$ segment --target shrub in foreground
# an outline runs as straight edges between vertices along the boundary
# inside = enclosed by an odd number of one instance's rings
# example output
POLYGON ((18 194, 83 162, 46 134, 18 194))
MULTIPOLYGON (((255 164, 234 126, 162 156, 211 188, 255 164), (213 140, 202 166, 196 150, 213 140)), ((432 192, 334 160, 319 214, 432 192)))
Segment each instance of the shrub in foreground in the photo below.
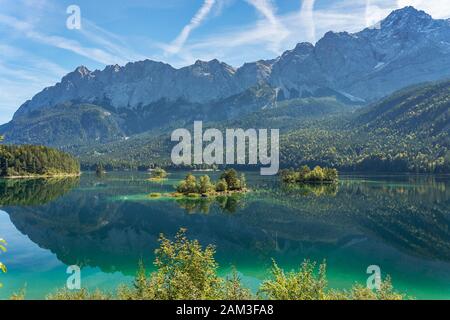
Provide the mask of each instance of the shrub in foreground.
POLYGON ((389 277, 383 281, 379 290, 371 290, 359 285, 355 285, 349 290, 337 290, 329 289, 326 277, 326 264, 322 263, 317 267, 316 263, 305 260, 298 271, 284 272, 274 260, 270 278, 262 282, 257 296, 253 295, 250 290, 243 286, 236 270, 228 278, 220 278, 217 273, 218 265, 214 257, 216 249, 212 246, 202 247, 197 240, 188 240, 186 236, 186 230, 182 229, 177 234, 173 242, 161 235, 159 241, 161 246, 155 251, 156 257, 154 263, 157 270, 152 273, 148 274, 143 263, 139 263, 138 271, 131 286, 121 285, 115 294, 104 293, 98 290, 91 292, 85 289, 74 291, 62 290, 48 296, 48 299, 63 300, 102 300, 109 299, 132 300, 246 300, 257 299, 280 300, 399 300, 407 298, 394 290, 389 277))

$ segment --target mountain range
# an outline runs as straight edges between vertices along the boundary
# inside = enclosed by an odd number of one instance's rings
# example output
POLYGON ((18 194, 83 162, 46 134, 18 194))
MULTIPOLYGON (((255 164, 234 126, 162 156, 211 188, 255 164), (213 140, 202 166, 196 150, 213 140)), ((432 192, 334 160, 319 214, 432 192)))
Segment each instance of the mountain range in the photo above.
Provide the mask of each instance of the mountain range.
MULTIPOLYGON (((321 126, 338 116, 340 124, 371 123, 371 127, 393 125, 414 127, 414 122, 395 123, 381 120, 380 116, 406 118, 399 115, 408 112, 422 112, 413 105, 389 111, 385 108, 400 104, 399 99, 408 99, 396 91, 418 84, 450 78, 450 20, 436 20, 426 13, 409 6, 395 11, 375 26, 356 33, 328 32, 316 44, 300 43, 292 50, 287 51, 275 59, 246 63, 238 69, 218 60, 198 61, 193 65, 178 69, 164 63, 147 60, 120 66, 108 66, 103 70, 90 71, 84 65, 62 78, 61 82, 40 92, 20 107, 11 122, 0 127, 0 134, 4 134, 8 143, 49 145, 73 152, 79 155, 99 154, 98 148, 110 144, 112 150, 118 144, 130 145, 131 141, 154 140, 169 129, 189 125, 195 120, 222 124, 264 117, 273 121, 264 121, 267 126, 279 125, 298 132, 305 126, 304 122, 321 120, 321 126), (383 103, 383 99, 392 94, 396 103, 383 103), (361 107, 363 111, 354 111, 361 107)), ((444 103, 444 115, 440 114, 439 130, 448 134, 448 105, 444 103)), ((429 113, 424 131, 435 129, 435 113, 429 113)), ((407 90, 409 96, 414 94, 407 90)))

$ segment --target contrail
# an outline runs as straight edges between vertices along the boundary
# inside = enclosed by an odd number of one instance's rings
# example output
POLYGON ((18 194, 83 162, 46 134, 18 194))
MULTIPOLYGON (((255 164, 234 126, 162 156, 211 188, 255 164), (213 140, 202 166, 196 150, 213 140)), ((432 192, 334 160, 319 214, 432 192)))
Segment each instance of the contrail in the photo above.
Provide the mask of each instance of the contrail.
POLYGON ((300 16, 306 28, 306 33, 309 41, 313 43, 315 42, 316 38, 316 30, 314 18, 314 9, 315 1, 317 0, 303 0, 302 3, 300 16))
POLYGON ((217 0, 205 0, 202 6, 192 19, 188 25, 186 25, 178 36, 171 44, 167 49, 168 52, 174 54, 179 52, 183 47, 190 35, 192 31, 201 25, 201 24, 211 11, 213 7, 217 0))
POLYGON ((381 24, 380 23, 384 16, 384 12, 376 5, 373 4, 371 0, 366 0, 366 10, 365 14, 366 26, 368 28, 376 29, 380 29, 381 28, 381 24), (382 12, 381 14, 379 13, 382 12))
POLYGON ((270 42, 272 43, 273 51, 279 51, 279 47, 281 42, 287 37, 289 33, 283 25, 275 15, 276 9, 273 5, 271 0, 245 0, 250 4, 256 8, 267 20, 269 22, 269 26, 270 30, 268 30, 267 35, 271 38, 270 42))
POLYGON ((247 0, 247 3, 248 2, 256 8, 273 26, 279 26, 280 24, 275 15, 275 9, 270 1, 271 0, 247 0))

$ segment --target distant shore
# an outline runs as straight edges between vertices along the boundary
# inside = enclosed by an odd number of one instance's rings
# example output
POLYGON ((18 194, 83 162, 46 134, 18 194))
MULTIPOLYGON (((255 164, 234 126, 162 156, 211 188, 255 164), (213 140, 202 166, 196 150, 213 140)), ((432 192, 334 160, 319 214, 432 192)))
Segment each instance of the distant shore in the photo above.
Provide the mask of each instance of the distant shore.
POLYGON ((204 199, 208 198, 227 197, 237 194, 245 194, 251 192, 250 188, 244 190, 229 191, 219 192, 213 192, 204 194, 196 193, 184 194, 176 192, 168 193, 152 193, 147 196, 150 198, 156 199, 161 198, 186 199, 204 199))
POLYGON ((59 174, 35 175, 31 175, 11 176, 0 176, 0 179, 7 179, 11 180, 22 179, 30 179, 49 178, 60 178, 75 177, 79 177, 81 176, 81 172, 77 174, 59 174))

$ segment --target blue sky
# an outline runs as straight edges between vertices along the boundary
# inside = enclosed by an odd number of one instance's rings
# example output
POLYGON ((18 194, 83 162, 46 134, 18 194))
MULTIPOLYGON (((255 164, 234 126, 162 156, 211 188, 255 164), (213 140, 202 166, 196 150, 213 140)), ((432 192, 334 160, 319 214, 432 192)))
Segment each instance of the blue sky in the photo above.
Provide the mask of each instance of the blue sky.
POLYGON ((66 74, 82 64, 91 69, 102 69, 109 64, 124 64, 129 61, 148 59, 163 61, 179 67, 193 63, 196 59, 209 60, 215 58, 237 67, 246 61, 273 58, 303 41, 315 42, 327 31, 358 31, 377 22, 395 9, 409 5, 426 11, 436 18, 450 18, 450 0, 142 0, 69 0, 0 0, 0 124, 9 121, 14 113, 21 104, 46 87, 55 84, 66 74), (80 7, 81 29, 67 29, 66 22, 70 15, 66 10, 71 4, 80 7))

